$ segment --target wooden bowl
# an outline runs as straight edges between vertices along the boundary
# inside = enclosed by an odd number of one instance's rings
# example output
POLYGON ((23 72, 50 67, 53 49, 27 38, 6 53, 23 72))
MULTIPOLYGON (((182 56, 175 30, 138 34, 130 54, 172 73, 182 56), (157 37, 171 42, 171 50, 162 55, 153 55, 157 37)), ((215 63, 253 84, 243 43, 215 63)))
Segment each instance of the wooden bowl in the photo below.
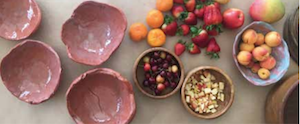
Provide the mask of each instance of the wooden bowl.
POLYGON ((136 85, 141 92, 146 95, 152 98, 156 98, 161 99, 166 98, 174 94, 181 88, 184 78, 184 68, 182 63, 178 56, 166 49, 161 47, 157 47, 155 48, 151 48, 145 51, 141 54, 139 56, 136 60, 134 64, 133 74, 133 78, 136 85), (180 78, 177 86, 175 89, 171 89, 167 88, 163 91, 161 95, 154 95, 153 91, 152 91, 148 88, 143 86, 143 83, 142 85, 145 75, 144 77, 144 72, 143 68, 139 68, 138 66, 143 64, 142 60, 144 56, 149 55, 149 54, 154 52, 156 51, 162 51, 174 57, 177 62, 178 68, 180 72, 180 78))
POLYGON ((184 106, 191 114, 199 118, 204 119, 213 119, 218 117, 224 114, 231 106, 233 102, 234 98, 234 86, 231 79, 225 72, 220 69, 216 67, 208 66, 200 66, 190 71, 187 75, 184 81, 183 85, 181 89, 181 99, 184 106), (224 82, 225 84, 224 92, 225 98, 224 102, 218 102, 220 103, 216 113, 202 114, 196 113, 190 108, 186 102, 185 97, 185 92, 184 94, 186 84, 187 84, 188 79, 192 76, 197 72, 201 70, 209 70, 211 74, 213 74, 216 78, 216 82, 224 82))
POLYGON ((297 124, 300 122, 298 121, 299 115, 298 111, 299 109, 299 94, 298 96, 299 90, 299 74, 297 73, 286 80, 285 82, 275 85, 268 95, 266 102, 265 109, 265 113, 266 121, 267 123, 278 124, 297 124))
POLYGON ((271 55, 275 58, 277 62, 275 68, 270 71, 271 73, 270 78, 265 80, 260 79, 258 75, 253 73, 252 73, 251 69, 246 68, 246 67, 239 64, 236 57, 240 51, 239 48, 240 43, 242 43, 242 33, 248 29, 252 29, 256 31, 256 32, 263 33, 265 36, 268 32, 272 31, 276 31, 275 30, 270 24, 264 22, 258 21, 257 21, 250 24, 237 34, 233 47, 233 55, 234 61, 237 67, 243 76, 251 83, 257 86, 265 86, 278 82, 284 75, 288 69, 290 61, 290 57, 288 49, 286 42, 282 38, 282 43, 278 47, 272 48, 272 52, 271 55))

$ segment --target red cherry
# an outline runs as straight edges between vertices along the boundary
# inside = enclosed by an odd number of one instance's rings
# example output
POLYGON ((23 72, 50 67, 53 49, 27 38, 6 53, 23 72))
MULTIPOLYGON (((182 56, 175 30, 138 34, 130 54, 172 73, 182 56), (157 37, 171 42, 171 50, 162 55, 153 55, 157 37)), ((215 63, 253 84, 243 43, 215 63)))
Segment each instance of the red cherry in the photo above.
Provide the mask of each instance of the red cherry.
POLYGON ((145 63, 144 66, 144 71, 148 72, 151 68, 151 65, 149 63, 145 63))
POLYGON ((160 91, 163 91, 165 89, 165 85, 161 83, 157 85, 157 89, 160 91))

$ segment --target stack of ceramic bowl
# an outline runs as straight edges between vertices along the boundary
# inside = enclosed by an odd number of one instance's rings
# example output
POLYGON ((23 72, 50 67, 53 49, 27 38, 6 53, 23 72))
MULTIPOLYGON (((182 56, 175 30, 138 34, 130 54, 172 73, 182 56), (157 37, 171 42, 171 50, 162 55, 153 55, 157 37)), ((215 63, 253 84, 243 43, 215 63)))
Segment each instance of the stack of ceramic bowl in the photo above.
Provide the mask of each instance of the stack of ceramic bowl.
POLYGON ((299 11, 299 7, 298 7, 293 14, 290 15, 287 19, 285 23, 284 32, 284 39, 286 40, 289 47, 290 54, 293 60, 299 64, 299 57, 298 59, 299 53, 298 55, 299 47, 298 48, 299 40, 299 11))

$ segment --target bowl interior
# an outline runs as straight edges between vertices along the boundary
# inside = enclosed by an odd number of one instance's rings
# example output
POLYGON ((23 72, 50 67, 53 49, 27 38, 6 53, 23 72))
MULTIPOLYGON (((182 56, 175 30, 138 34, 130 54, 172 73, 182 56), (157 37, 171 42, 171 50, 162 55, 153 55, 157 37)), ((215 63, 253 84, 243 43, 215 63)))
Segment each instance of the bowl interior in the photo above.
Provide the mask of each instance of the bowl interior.
POLYGON ((91 124, 104 123, 128 123, 132 117, 135 111, 135 104, 133 92, 131 85, 127 80, 122 78, 119 74, 109 69, 96 69, 88 72, 74 81, 67 94, 67 99, 68 109, 71 115, 77 123, 87 123, 91 124))
POLYGON ((135 72, 133 72, 137 75, 134 77, 136 81, 135 81, 139 89, 145 94, 150 97, 155 98, 165 98, 173 94, 180 89, 181 86, 183 82, 184 76, 184 70, 182 64, 177 56, 174 54, 165 49, 161 48, 151 48, 140 55, 138 59, 136 61, 135 68, 135 72), (144 63, 143 60, 144 57, 153 55, 154 52, 164 52, 172 56, 174 61, 174 65, 177 65, 179 72, 179 78, 175 80, 179 83, 175 89, 170 88, 166 88, 160 95, 155 95, 154 91, 152 91, 149 87, 145 87, 143 84, 143 82, 145 79, 145 72, 143 68, 144 63))
POLYGON ((62 33, 62 39, 65 44, 68 48, 69 57, 75 61, 81 63, 89 65, 99 65, 108 59, 109 57, 120 44, 122 42, 127 25, 127 22, 125 16, 122 11, 114 7, 107 4, 90 1, 86 1, 88 2, 84 2, 76 8, 71 18, 65 22, 63 26, 62 33))
POLYGON ((0 37, 11 40, 18 40, 26 38, 32 33, 34 32, 39 25, 41 20, 41 13, 39 8, 35 0, 23 0, 19 1, 13 0, 1 0, 0 3, 1 7, 0 8, 0 37))
POLYGON ((246 68, 246 67, 239 64, 236 57, 240 50, 239 51, 239 46, 242 41, 242 35, 245 30, 249 29, 253 29, 257 32, 259 33, 263 33, 265 36, 268 32, 276 30, 270 25, 264 22, 253 22, 253 23, 244 28, 236 37, 234 44, 233 51, 233 57, 236 65, 244 77, 250 82, 255 85, 262 86, 270 85, 271 84, 275 83, 281 79, 286 72, 289 66, 290 60, 290 56, 288 50, 288 48, 286 43, 282 38, 282 44, 277 47, 273 48, 272 47, 272 51, 271 55, 275 58, 277 62, 275 67, 271 70, 271 74, 269 79, 265 80, 260 79, 258 75, 251 72, 251 69, 246 68))
POLYGON ((26 102, 32 103, 34 104, 39 103, 49 98, 54 92, 59 82, 61 70, 60 62, 58 56, 53 49, 40 42, 27 40, 19 44, 2 60, 1 67, 1 76, 4 83, 7 88, 13 95, 26 102))
POLYGON ((220 116, 226 112, 232 104, 234 97, 234 89, 233 84, 230 78, 221 70, 217 68, 213 67, 200 67, 195 69, 190 72, 189 73, 185 79, 184 83, 182 87, 181 92, 182 101, 184 105, 189 112, 196 116, 200 118, 209 119, 215 118, 220 116), (187 102, 186 104, 185 98, 185 94, 184 93, 186 84, 189 79, 190 78, 194 76, 197 81, 199 81, 201 80, 199 74, 200 71, 203 71, 206 70, 216 77, 216 80, 212 82, 224 82, 225 85, 223 93, 224 93, 225 97, 224 102, 217 100, 219 106, 216 108, 217 112, 215 113, 204 113, 202 114, 194 112, 189 106, 187 102))
POLYGON ((287 99, 284 107, 284 113, 283 120, 284 118, 284 123, 289 124, 299 123, 299 114, 297 110, 299 110, 299 87, 298 83, 293 90, 292 90, 287 99))

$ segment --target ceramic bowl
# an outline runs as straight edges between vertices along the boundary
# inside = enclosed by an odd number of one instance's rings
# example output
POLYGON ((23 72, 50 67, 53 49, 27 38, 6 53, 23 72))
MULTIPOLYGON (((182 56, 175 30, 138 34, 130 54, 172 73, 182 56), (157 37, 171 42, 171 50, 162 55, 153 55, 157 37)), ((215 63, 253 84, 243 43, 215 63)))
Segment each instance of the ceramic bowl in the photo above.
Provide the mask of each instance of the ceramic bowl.
POLYGON ((184 106, 188 112, 197 117, 203 119, 213 119, 219 117, 225 113, 231 106, 234 100, 234 86, 232 81, 230 77, 222 70, 216 67, 208 66, 200 66, 190 71, 187 75, 182 86, 181 91, 181 99, 184 106), (216 113, 212 113, 206 114, 208 113, 203 114, 197 113, 195 112, 191 109, 186 101, 185 89, 187 83, 190 78, 190 77, 198 75, 197 72, 201 71, 205 71, 204 70, 208 71, 213 75, 214 75, 216 79, 215 82, 224 82, 225 85, 224 90, 223 92, 225 97, 224 102, 222 102, 219 100, 217 101, 219 106, 218 105, 217 111, 216 113))
POLYGON ((59 84, 61 73, 61 65, 59 57, 55 51, 48 45, 42 42, 33 40, 25 40, 14 47, 3 59, 0 66, 0 71, 3 82, 6 87, 14 96, 23 101, 32 104, 37 104, 42 102, 48 99, 53 95, 57 88, 59 84))
POLYGON ((299 123, 299 112, 296 110, 299 110, 299 75, 298 73, 294 75, 293 75, 283 82, 276 84, 271 91, 270 91, 266 100, 265 108, 265 112, 266 122, 272 124, 295 124, 299 123))
POLYGON ((288 49, 286 42, 282 39, 282 44, 277 47, 273 48, 272 47, 272 51, 271 55, 276 59, 277 63, 276 62, 276 67, 270 71, 271 73, 270 78, 265 80, 260 79, 258 75, 251 72, 251 69, 247 69, 247 68, 239 64, 236 57, 239 52, 239 46, 241 42, 242 44, 242 35, 244 31, 248 29, 252 29, 259 33, 263 33, 265 36, 268 32, 272 31, 276 31, 275 30, 270 24, 264 22, 258 21, 256 21, 247 26, 241 31, 236 35, 235 41, 233 45, 233 55, 234 61, 237 67, 243 76, 251 83, 257 86, 266 86, 275 83, 281 79, 284 75, 288 69, 290 62, 290 57, 288 49))
POLYGON ((115 124, 119 123, 122 124, 126 124, 130 122, 133 118, 135 114, 136 107, 135 100, 131 83, 130 83, 117 72, 113 70, 105 68, 98 68, 86 72, 75 79, 69 88, 66 94, 67 103, 67 107, 70 114, 74 120, 78 124, 115 124))
POLYGON ((96 66, 101 64, 106 61, 122 42, 127 25, 127 21, 125 16, 123 12, 119 9, 110 5, 104 3, 100 3, 91 1, 86 1, 79 5, 74 11, 70 19, 69 19, 63 24, 61 36, 62 40, 66 46, 69 58, 70 58, 76 62, 88 65, 96 66))
POLYGON ((41 19, 41 12, 38 5, 35 1, 36 0, 0 0, 0 6, 1 4, 0 11, 0 37, 10 40, 20 40, 24 39, 28 37, 37 30, 38 26, 40 25, 41 19))
POLYGON ((136 60, 134 64, 133 71, 133 78, 136 85, 141 92, 149 97, 154 98, 161 99, 166 98, 173 95, 174 94, 181 88, 184 78, 184 68, 182 63, 180 59, 172 52, 164 48, 160 47, 155 47, 157 48, 151 48, 145 51, 141 54, 139 56, 136 60), (160 95, 155 95, 154 90, 153 92, 150 88, 143 86, 143 82, 145 79, 145 73, 142 66, 144 65, 143 59, 145 56, 149 56, 155 52, 158 52, 164 52, 172 56, 175 61, 176 64, 179 69, 180 73, 179 80, 175 89, 170 88, 166 88, 160 95))

